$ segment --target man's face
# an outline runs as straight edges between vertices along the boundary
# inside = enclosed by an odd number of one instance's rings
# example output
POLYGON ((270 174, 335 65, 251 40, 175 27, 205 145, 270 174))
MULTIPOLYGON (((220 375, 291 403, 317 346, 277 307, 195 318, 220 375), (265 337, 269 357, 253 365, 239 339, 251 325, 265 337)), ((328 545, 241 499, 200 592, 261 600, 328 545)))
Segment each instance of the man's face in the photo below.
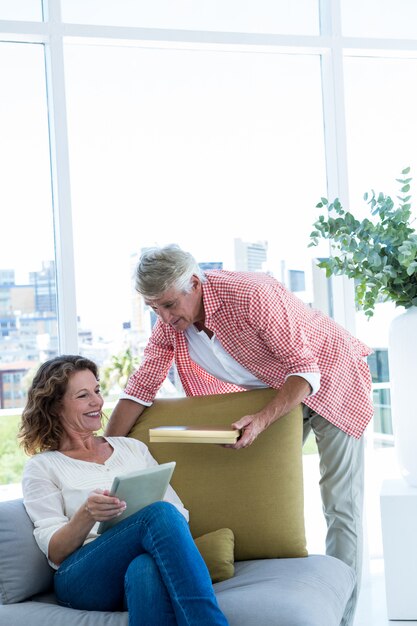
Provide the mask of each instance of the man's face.
POLYGON ((145 303, 151 307, 164 323, 171 325, 176 331, 183 331, 192 324, 199 321, 204 321, 204 313, 201 280, 197 277, 193 275, 191 283, 191 291, 188 293, 181 292, 174 288, 171 288, 164 292, 161 297, 153 299, 145 299, 145 303))

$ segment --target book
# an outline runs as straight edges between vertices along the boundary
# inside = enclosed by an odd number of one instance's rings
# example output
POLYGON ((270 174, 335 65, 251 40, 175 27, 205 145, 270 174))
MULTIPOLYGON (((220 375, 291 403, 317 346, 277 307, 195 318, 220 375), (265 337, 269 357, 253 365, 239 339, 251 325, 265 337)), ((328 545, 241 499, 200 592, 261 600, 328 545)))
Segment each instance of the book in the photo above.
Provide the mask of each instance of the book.
POLYGON ((227 427, 193 426, 163 426, 149 429, 150 442, 194 443, 206 443, 229 444, 234 444, 240 435, 240 431, 227 427))

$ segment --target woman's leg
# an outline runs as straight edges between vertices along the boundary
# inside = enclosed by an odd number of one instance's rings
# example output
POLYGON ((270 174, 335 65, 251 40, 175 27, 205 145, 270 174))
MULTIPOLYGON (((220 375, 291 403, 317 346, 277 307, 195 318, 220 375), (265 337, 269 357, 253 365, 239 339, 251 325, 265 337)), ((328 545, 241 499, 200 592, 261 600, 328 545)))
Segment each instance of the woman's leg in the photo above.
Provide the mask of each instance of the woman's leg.
POLYGON ((149 554, 144 553, 132 561, 128 568, 125 578, 125 587, 126 605, 129 612, 129 626, 135 626, 176 626, 177 623, 172 605, 158 568, 153 558, 149 554))
POLYGON ((217 603, 208 570, 191 536, 187 522, 175 507, 165 502, 158 502, 145 508, 142 515, 137 518, 136 531, 141 537, 142 545, 145 551, 153 557, 169 595, 175 614, 178 626, 227 626, 227 621, 217 603))
POLYGON ((145 508, 121 522, 92 542, 81 548, 65 560, 55 575, 55 589, 61 603, 76 608, 95 610, 120 610, 124 596, 124 578, 130 564, 137 556, 146 552, 153 557, 169 596, 179 625, 226 626, 227 622, 217 603, 207 568, 195 545, 184 517, 171 505, 165 502, 158 502, 145 508))

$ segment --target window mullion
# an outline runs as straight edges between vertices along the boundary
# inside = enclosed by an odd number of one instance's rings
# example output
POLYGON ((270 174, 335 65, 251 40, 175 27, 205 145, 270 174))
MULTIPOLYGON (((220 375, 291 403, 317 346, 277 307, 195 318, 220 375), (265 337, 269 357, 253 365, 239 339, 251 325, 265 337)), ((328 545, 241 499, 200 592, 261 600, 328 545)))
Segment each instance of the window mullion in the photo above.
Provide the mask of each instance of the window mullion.
MULTIPOLYGON (((332 199, 338 196, 343 204, 347 206, 349 199, 346 127, 343 68, 343 53, 341 31, 341 13, 340 0, 320 0, 320 13, 321 35, 328 37, 331 44, 328 50, 323 53, 321 59, 325 152, 326 157, 327 195, 332 199)), ((354 282, 341 276, 332 278, 329 282, 329 305, 330 311, 335 320, 354 334, 355 329, 354 282)))
POLYGON ((71 198, 65 87, 63 41, 59 0, 45 0, 43 4, 44 8, 44 18, 49 20, 50 39, 45 45, 45 59, 51 163, 51 172, 53 203, 57 282, 59 331, 60 349, 61 353, 78 353, 78 345, 76 299, 71 198))

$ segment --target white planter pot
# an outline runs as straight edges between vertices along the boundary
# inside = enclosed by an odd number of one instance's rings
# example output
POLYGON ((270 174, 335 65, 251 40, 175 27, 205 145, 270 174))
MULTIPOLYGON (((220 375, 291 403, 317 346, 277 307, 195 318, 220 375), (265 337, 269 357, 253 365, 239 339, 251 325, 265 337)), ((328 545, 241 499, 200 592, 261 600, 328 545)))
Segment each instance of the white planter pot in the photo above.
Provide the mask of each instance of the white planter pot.
POLYGON ((391 402, 395 445, 402 475, 411 486, 417 487, 417 401, 416 397, 417 383, 417 307, 412 307, 392 320, 390 327, 388 352, 391 387, 391 402))

